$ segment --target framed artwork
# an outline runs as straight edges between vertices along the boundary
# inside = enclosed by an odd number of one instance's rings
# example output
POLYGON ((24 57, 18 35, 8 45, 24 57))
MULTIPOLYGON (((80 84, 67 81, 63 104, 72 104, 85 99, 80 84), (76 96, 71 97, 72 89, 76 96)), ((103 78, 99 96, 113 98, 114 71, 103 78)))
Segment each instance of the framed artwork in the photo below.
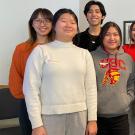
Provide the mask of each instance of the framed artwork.
MULTIPOLYGON (((129 30, 130 26, 131 25, 133 21, 123 21, 123 44, 130 44, 129 30)), ((134 19, 134 21, 135 21, 135 20, 134 19)))

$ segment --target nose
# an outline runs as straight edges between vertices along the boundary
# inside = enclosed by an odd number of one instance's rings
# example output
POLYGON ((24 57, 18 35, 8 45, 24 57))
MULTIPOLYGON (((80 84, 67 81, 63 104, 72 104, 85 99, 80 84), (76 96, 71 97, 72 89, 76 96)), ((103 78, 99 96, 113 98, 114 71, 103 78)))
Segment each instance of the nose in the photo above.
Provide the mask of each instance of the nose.
POLYGON ((90 14, 93 16, 97 15, 96 14, 96 12, 94 11, 90 14))
POLYGON ((40 25, 46 25, 47 24, 45 20, 41 20, 40 23, 40 25))
POLYGON ((110 36, 111 39, 114 39, 115 36, 112 34, 110 36))
POLYGON ((71 22, 66 22, 66 27, 72 27, 72 26, 71 22))

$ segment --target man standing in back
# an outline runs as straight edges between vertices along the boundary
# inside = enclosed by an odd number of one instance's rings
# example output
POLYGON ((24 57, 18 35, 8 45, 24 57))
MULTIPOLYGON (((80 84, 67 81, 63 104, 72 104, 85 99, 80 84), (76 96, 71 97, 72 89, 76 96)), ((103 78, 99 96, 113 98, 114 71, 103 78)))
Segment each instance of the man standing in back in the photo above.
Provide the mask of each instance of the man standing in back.
POLYGON ((96 50, 97 48, 100 44, 100 39, 99 37, 101 29, 101 24, 102 24, 104 19, 106 15, 106 12, 104 6, 101 2, 92 0, 90 1, 85 5, 84 12, 86 18, 89 24, 89 26, 85 31, 78 34, 74 37, 73 43, 79 47, 86 49, 88 49, 90 52, 96 50))

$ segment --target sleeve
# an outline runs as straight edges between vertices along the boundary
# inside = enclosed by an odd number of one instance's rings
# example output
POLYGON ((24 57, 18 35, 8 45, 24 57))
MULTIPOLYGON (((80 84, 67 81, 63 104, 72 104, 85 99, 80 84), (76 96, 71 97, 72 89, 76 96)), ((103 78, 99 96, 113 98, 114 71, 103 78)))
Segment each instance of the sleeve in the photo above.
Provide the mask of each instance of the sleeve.
POLYGON ((86 95, 87 99, 88 115, 88 121, 98 120, 97 119, 97 91, 96 76, 95 69, 93 59, 90 53, 87 50, 86 55, 86 70, 85 81, 86 95))
POLYGON ((42 70, 44 62, 43 52, 42 51, 41 47, 37 46, 33 51, 29 57, 26 64, 25 72, 24 77, 23 90, 25 99, 28 112, 29 117, 32 125, 32 128, 36 128, 41 126, 43 125, 41 117, 41 106, 40 91, 42 76, 42 70))
POLYGON ((132 72, 130 74, 127 84, 127 92, 130 98, 131 103, 134 99, 135 95, 135 62, 132 61, 132 72))
POLYGON ((23 77, 21 73, 21 65, 20 60, 21 62, 20 57, 20 51, 18 47, 16 47, 13 55, 10 69, 9 76, 9 81, 8 86, 9 84, 9 89, 11 93, 15 98, 20 99, 24 97, 23 94, 22 89, 23 81, 23 77))

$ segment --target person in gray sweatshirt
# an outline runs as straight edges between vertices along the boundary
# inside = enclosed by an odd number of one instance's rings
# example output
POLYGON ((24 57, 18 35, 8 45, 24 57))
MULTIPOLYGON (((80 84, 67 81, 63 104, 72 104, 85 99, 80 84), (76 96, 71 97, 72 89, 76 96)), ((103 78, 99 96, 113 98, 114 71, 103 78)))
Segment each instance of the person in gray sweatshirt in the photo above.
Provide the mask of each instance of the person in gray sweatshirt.
POLYGON ((121 46, 122 36, 121 31, 119 27, 116 23, 112 22, 107 22, 102 28, 100 37, 101 39, 101 46, 95 51, 91 53, 93 57, 95 66, 97 80, 98 96, 98 107, 97 109, 98 113, 98 117, 97 121, 98 125, 98 131, 97 135, 129 135, 128 111, 131 103, 134 99, 134 78, 135 76, 133 71, 134 69, 134 64, 131 57, 127 54, 126 54, 121 46))

